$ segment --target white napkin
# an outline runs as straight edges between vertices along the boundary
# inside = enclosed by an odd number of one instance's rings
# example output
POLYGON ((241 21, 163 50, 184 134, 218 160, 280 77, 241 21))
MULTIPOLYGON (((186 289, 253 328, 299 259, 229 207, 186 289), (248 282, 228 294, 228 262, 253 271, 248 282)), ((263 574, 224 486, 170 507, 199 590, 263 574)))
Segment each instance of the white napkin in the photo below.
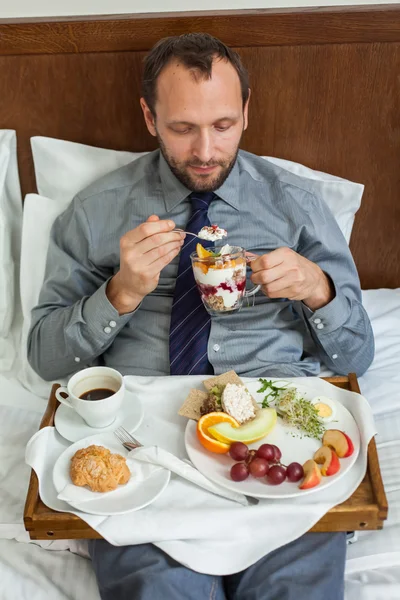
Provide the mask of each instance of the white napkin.
POLYGON ((235 501, 246 507, 249 503, 245 496, 241 494, 233 492, 214 483, 203 475, 188 461, 184 461, 178 458, 169 452, 156 446, 138 448, 132 451, 136 460, 155 465, 159 465, 202 488, 210 492, 231 500, 235 501))
MULTIPOLYGON (((113 545, 153 543, 182 564, 196 571, 217 575, 226 575, 243 570, 268 553, 296 539, 305 533, 332 507, 346 500, 360 484, 366 472, 368 444, 375 431, 372 413, 367 401, 360 395, 337 388, 318 378, 294 378, 291 382, 311 387, 316 395, 325 395, 342 403, 354 415, 361 433, 361 450, 353 467, 334 485, 313 494, 288 499, 260 500, 258 505, 244 507, 205 490, 180 477, 172 476, 169 485, 157 500, 142 510, 118 516, 101 517, 74 510, 66 503, 58 498, 52 482, 52 469, 59 455, 64 451, 66 444, 53 428, 45 428, 31 439, 27 447, 26 460, 38 474, 40 494, 44 503, 55 510, 74 512, 113 545)), ((156 443, 175 456, 186 458, 184 432, 187 421, 176 413, 192 387, 202 389, 203 376, 141 377, 125 377, 126 384, 133 393, 139 395, 145 407, 145 418, 135 435, 146 447, 156 443)), ((255 380, 244 378, 245 384, 255 380)))

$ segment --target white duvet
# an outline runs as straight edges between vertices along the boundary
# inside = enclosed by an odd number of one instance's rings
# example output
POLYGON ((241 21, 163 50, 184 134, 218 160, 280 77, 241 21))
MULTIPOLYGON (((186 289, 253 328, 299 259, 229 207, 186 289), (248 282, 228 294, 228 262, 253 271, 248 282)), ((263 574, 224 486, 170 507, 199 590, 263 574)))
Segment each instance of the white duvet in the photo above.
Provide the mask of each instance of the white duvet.
MULTIPOLYGON (((99 600, 99 596, 90 562, 87 558, 75 554, 86 555, 86 543, 79 541, 30 542, 23 526, 22 515, 30 471, 24 462, 25 444, 37 429, 47 401, 31 394, 17 382, 0 374, 0 600, 52 600, 71 599, 99 600)), ((400 600, 400 468, 400 330, 400 289, 394 290, 376 290, 364 292, 363 299, 373 325, 376 342, 376 357, 370 369, 360 380, 360 387, 372 406, 376 417, 378 450, 382 474, 389 503, 389 517, 382 531, 358 533, 358 541, 348 546, 346 570, 346 600, 400 600)))

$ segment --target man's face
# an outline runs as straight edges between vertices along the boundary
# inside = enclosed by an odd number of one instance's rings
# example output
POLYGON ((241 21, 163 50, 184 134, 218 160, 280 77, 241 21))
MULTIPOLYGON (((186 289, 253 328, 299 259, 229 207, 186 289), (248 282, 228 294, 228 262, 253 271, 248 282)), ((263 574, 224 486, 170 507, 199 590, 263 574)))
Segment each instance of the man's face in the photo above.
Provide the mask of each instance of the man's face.
POLYGON ((229 62, 222 60, 214 60, 211 79, 205 79, 180 64, 178 59, 174 59, 162 71, 157 82, 156 118, 154 119, 143 98, 141 102, 147 126, 151 134, 157 137, 161 150, 173 173, 191 191, 212 191, 220 187, 229 174, 235 162, 243 130, 247 127, 247 115, 248 105, 243 107, 240 82, 236 70, 229 62))

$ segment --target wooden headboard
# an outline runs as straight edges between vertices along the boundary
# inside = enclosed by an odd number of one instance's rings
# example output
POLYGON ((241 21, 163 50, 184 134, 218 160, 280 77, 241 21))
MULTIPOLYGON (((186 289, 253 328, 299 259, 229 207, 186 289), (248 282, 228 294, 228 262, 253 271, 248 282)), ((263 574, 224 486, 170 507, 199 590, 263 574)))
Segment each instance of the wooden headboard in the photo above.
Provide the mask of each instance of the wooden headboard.
POLYGON ((356 217, 351 245, 363 288, 400 287, 400 8, 392 6, 290 10, 258 10, 78 18, 58 20, 0 21, 0 127, 17 130, 20 174, 23 193, 36 191, 29 138, 34 135, 49 136, 108 148, 141 151, 154 149, 154 141, 146 131, 139 105, 142 60, 147 50, 161 37, 192 31, 207 31, 238 50, 250 73, 252 92, 249 126, 241 147, 254 153, 285 158, 364 184, 365 190, 361 208, 356 217))

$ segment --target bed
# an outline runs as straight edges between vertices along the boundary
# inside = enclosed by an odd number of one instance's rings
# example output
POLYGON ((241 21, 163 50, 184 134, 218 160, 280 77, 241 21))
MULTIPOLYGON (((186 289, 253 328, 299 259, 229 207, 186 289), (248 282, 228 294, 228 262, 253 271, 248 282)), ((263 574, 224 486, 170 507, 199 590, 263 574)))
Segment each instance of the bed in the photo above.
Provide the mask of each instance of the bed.
MULTIPOLYGON (((377 444, 389 507, 389 517, 382 532, 361 532, 356 543, 349 545, 346 573, 346 600, 394 599, 400 597, 400 392, 400 255, 398 236, 400 221, 400 181, 398 176, 400 95, 397 75, 400 71, 400 8, 382 6, 326 9, 234 11, 69 19, 0 21, 0 75, 2 98, 0 105, 0 130, 16 130, 20 181, 23 197, 37 190, 30 138, 39 135, 109 149, 134 152, 150 151, 155 147, 145 128, 139 105, 141 63, 146 51, 161 37, 191 31, 207 31, 239 50, 250 73, 253 89, 249 128, 243 138, 242 148, 260 155, 287 159, 365 185, 365 189, 349 242, 360 274, 364 303, 371 318, 376 339, 376 357, 369 371, 360 380, 361 389, 374 408, 378 433, 377 444)), ((70 541, 30 543, 21 521, 29 471, 24 462, 24 446, 36 430, 45 406, 46 385, 39 393, 17 377, 19 354, 12 368, 0 374, 0 599, 22 598, 80 599, 83 589, 88 600, 99 598, 84 542, 70 541)), ((16 311, 14 339, 18 339, 22 316, 16 311)))

